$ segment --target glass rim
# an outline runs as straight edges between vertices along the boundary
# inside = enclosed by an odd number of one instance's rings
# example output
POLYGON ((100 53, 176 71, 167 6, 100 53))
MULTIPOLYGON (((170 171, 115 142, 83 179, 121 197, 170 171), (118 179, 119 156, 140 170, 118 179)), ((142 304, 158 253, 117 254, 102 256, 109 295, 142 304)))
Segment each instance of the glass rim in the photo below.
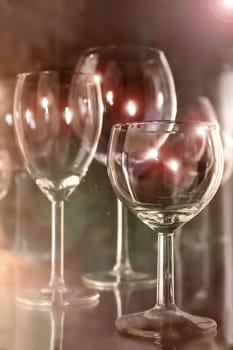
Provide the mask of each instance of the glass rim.
MULTIPOLYGON (((155 47, 146 45, 128 44, 124 44, 120 45, 116 44, 112 44, 108 45, 102 45, 104 46, 99 45, 88 48, 81 52, 80 57, 82 57, 84 53, 86 55, 94 54, 103 50, 114 50, 118 49, 123 50, 127 49, 134 50, 139 49, 144 50, 149 52, 158 54, 159 57, 165 57, 165 55, 164 51, 155 47)), ((144 61, 151 61, 152 59, 153 58, 149 58, 144 61)))
POLYGON ((43 70, 24 72, 17 73, 16 76, 18 79, 22 79, 28 76, 38 76, 41 74, 45 74, 43 75, 49 74, 47 75, 54 73, 70 74, 70 75, 77 76, 89 77, 93 76, 93 74, 87 73, 78 72, 74 70, 64 69, 57 69, 52 70, 52 69, 50 70, 43 70))
MULTIPOLYGON (((120 130, 124 131, 130 129, 139 129, 139 127, 143 127, 157 125, 161 124, 168 125, 175 125, 186 126, 197 125, 204 126, 209 129, 219 129, 219 125, 218 122, 198 121, 191 120, 187 121, 165 120, 158 120, 156 121, 138 122, 118 123, 114 124, 112 127, 113 130, 120 130)), ((159 132, 159 130, 155 130, 155 132, 159 132)), ((172 133, 175 130, 171 130, 172 133)))

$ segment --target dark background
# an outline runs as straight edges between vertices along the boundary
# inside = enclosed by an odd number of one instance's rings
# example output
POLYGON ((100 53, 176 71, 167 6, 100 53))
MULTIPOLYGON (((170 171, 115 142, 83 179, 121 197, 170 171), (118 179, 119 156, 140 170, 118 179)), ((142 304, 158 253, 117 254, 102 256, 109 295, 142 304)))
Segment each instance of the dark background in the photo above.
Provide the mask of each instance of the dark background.
POLYGON ((158 47, 164 50, 171 65, 178 90, 188 83, 194 85, 202 75, 211 70, 215 70, 225 51, 233 45, 233 13, 224 18, 218 7, 219 0, 120 0, 116 1, 104 0, 5 0, 0 2, 0 30, 1 34, 0 51, 0 75, 13 75, 18 72, 62 67, 71 68, 75 65, 78 56, 81 51, 91 46, 113 44, 144 44, 158 47))

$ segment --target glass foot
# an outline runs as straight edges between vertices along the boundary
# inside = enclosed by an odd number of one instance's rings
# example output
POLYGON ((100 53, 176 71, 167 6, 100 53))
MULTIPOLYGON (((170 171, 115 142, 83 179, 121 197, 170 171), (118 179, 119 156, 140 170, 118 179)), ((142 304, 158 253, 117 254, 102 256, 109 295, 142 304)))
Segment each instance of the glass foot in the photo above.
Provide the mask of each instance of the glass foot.
POLYGON ((155 277, 151 275, 144 273, 139 272, 135 272, 132 270, 126 272, 111 270, 110 271, 106 271, 93 273, 89 273, 83 276, 83 281, 88 287, 95 288, 102 290, 106 290, 113 289, 117 287, 135 288, 136 289, 145 288, 149 288, 155 285, 155 277))
POLYGON ((117 330, 123 333, 144 338, 163 339, 186 339, 204 336, 215 332, 217 326, 215 321, 211 319, 192 315, 181 311, 177 308, 173 310, 165 309, 156 309, 156 308, 147 311, 123 316, 116 320, 116 326, 117 330))
POLYGON ((48 288, 44 289, 30 289, 22 290, 16 294, 16 298, 17 302, 26 306, 33 306, 50 308, 54 306, 64 307, 72 305, 80 305, 80 306, 88 304, 93 304, 97 302, 99 298, 99 293, 92 290, 81 288, 69 288, 62 290, 56 290, 48 288))

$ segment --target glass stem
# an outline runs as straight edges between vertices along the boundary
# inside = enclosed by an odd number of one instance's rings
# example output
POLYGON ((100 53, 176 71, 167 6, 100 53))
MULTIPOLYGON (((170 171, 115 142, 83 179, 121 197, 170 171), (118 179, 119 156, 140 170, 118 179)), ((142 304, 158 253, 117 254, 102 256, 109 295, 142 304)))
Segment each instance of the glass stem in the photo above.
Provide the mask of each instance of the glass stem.
POLYGON ((182 306, 183 294, 183 288, 182 284, 183 278, 182 261, 180 249, 180 245, 182 230, 181 226, 180 228, 177 229, 176 234, 176 241, 174 245, 175 263, 176 268, 175 271, 175 279, 177 283, 176 292, 176 304, 180 307, 182 306))
POLYGON ((114 271, 118 271, 127 273, 127 272, 131 271, 131 266, 129 258, 128 243, 128 213, 127 209, 118 198, 117 200, 117 244, 116 263, 114 267, 114 271))
POLYGON ((17 172, 15 175, 15 227, 15 234, 14 238, 13 249, 17 251, 22 249, 23 251, 24 247, 24 241, 23 237, 21 237, 22 232, 24 231, 21 227, 21 222, 22 212, 21 214, 22 207, 22 203, 24 199, 25 188, 25 184, 26 174, 23 172, 17 172))
POLYGON ((51 253, 51 274, 50 278, 49 287, 54 289, 59 290, 65 289, 64 274, 64 202, 52 202, 52 230, 51 253))
POLYGON ((174 290, 174 233, 165 234, 159 232, 157 240, 158 245, 157 246, 157 284, 156 299, 156 303, 155 307, 167 307, 175 305, 174 290))
POLYGON ((58 350, 62 350, 63 348, 64 324, 64 320, 65 314, 64 310, 59 310, 56 312, 52 311, 50 312, 51 328, 50 346, 49 349, 52 350, 56 349, 58 350))

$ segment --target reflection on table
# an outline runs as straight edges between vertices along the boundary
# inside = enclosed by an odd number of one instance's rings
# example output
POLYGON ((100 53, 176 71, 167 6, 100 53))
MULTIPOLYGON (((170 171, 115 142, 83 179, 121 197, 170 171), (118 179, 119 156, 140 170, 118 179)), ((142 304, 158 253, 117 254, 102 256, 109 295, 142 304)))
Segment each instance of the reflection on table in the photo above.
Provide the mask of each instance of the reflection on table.
MULTIPOLYGON (((115 331, 115 319, 121 315, 148 309, 155 303, 155 293, 153 289, 144 290, 116 289, 111 292, 102 292, 99 304, 87 310, 75 308, 60 312, 41 311, 20 308, 15 301, 18 288, 24 286, 42 286, 49 276, 49 209, 33 185, 30 179, 17 173, 17 181, 11 183, 18 185, 0 202, 1 237, 0 264, 0 307, 2 314, 0 325, 1 332, 0 345, 4 350, 39 349, 76 349, 79 345, 83 349, 129 349, 153 347, 155 349, 227 349, 233 345, 233 308, 232 241, 231 229, 232 225, 232 186, 231 181, 224 185, 211 205, 208 209, 208 215, 195 219, 184 231, 180 239, 180 260, 176 270, 181 272, 176 281, 176 288, 178 296, 178 304, 185 311, 214 318, 218 324, 217 337, 176 344, 156 344, 135 338, 126 338, 115 331), (18 202, 14 200, 16 192, 20 194, 18 202), (19 216, 14 214, 19 210, 19 216), (45 214, 48 209, 48 218, 45 214)), ((96 265, 96 269, 100 269, 103 262, 95 258, 96 239, 100 240, 107 253, 108 244, 100 234, 104 224, 93 226, 95 215, 104 218, 101 210, 89 217, 92 223, 86 232, 82 222, 72 228, 77 235, 72 234, 71 223, 67 225, 67 242, 66 247, 67 263, 66 268, 68 281, 82 284, 82 274, 89 269, 88 262, 96 265), (77 249, 84 254, 76 254, 77 249), (98 237, 92 232, 99 233, 98 237), (84 231, 78 232, 81 227, 84 231)), ((155 266, 154 245, 146 252, 143 242, 139 240, 141 256, 133 256, 133 264, 141 264, 146 269, 150 262, 152 270, 155 266)), ((93 202, 101 193, 101 186, 94 190, 91 184, 94 171, 83 185, 84 196, 92 196, 93 202)), ((130 221, 130 227, 136 234, 130 239, 137 240, 142 236, 137 236, 137 229, 142 234, 140 224, 130 221)), ((111 215, 109 221, 105 221, 105 230, 111 231, 112 223, 111 215)), ((143 232, 143 240, 151 237, 147 232, 143 232)), ((105 264, 111 266, 110 258, 105 264)), ((112 256, 114 260, 114 250, 112 256)))
MULTIPOLYGON (((190 350, 195 349, 202 350, 214 350, 227 349, 229 346, 219 339, 218 335, 214 335, 189 341, 163 342, 144 341, 136 338, 126 337, 120 335, 115 331, 114 322, 117 315, 116 301, 114 292, 102 292, 99 304, 88 308, 72 308, 65 310, 40 310, 31 308, 24 308, 14 303, 13 294, 6 287, 5 294, 1 293, 1 310, 3 305, 5 305, 2 316, 1 329, 2 336, 0 345, 2 349, 25 350, 37 350, 41 349, 48 350, 56 350, 75 349, 79 348, 86 349, 96 349, 131 350, 143 349, 166 350, 190 350)), ((153 297, 150 292, 134 291, 128 300, 128 304, 127 308, 130 312, 142 309, 146 306, 150 306, 153 297)))

